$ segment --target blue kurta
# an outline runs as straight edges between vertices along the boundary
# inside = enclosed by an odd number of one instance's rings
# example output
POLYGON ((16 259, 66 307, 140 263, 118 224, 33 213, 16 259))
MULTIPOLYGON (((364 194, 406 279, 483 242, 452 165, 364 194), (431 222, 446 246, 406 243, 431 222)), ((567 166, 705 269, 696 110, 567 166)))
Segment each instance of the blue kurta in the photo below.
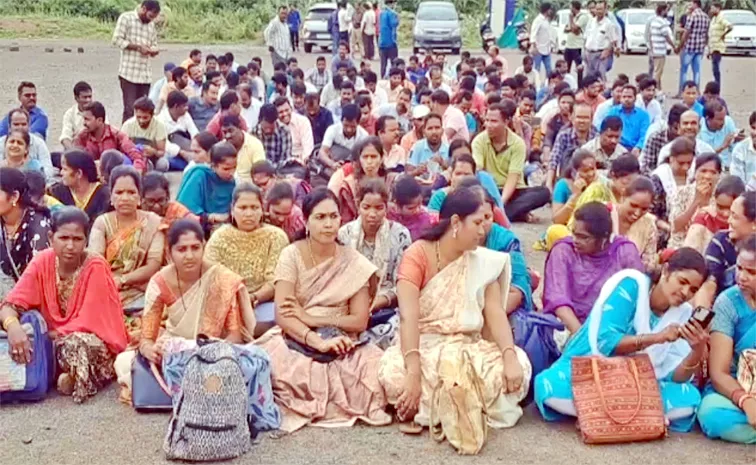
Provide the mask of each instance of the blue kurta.
MULTIPOLYGON (((573 336, 564 349, 563 354, 554 365, 537 376, 535 380, 535 401, 543 417, 548 421, 555 421, 566 417, 545 404, 550 399, 562 399, 572 401, 573 397, 571 381, 571 361, 573 357, 592 355, 589 340, 589 330, 590 322, 593 317, 593 311, 580 330, 573 336)), ((603 306, 598 336, 598 349, 604 356, 615 356, 615 349, 623 337, 635 335, 633 324, 637 299, 641 298, 648 299, 650 296, 639 296, 639 285, 634 279, 624 278, 611 293, 603 306)), ((701 401, 701 394, 692 383, 677 383, 672 380, 673 373, 658 381, 665 413, 673 409, 692 408, 694 413, 684 418, 672 420, 670 424, 670 431, 686 432, 690 430, 695 420, 695 411, 701 401)), ((652 329, 659 323, 660 319, 652 313, 650 324, 652 329)))

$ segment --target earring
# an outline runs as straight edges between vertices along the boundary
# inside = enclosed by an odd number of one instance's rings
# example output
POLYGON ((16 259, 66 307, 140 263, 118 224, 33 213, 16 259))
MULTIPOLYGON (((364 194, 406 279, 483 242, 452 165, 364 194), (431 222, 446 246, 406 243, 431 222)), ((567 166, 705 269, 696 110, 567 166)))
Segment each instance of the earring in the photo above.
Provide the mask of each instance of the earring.
POLYGON ((310 232, 308 227, 305 228, 306 232, 306 237, 309 237, 310 236, 310 232))
POLYGON ((12 207, 16 207, 17 206, 17 202, 15 201, 12 202, 12 207))
POLYGON ((458 229, 456 226, 453 230, 453 238, 456 239, 457 237, 458 229))

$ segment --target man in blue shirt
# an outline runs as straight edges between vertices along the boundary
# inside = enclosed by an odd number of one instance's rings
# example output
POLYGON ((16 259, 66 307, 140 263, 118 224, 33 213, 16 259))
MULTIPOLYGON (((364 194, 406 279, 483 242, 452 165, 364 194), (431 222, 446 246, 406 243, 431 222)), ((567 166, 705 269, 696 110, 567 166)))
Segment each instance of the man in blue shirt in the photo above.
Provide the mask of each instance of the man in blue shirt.
POLYGON ((392 62, 398 55, 397 36, 397 32, 399 24, 399 15, 392 9, 396 0, 386 0, 386 4, 380 13, 379 21, 380 29, 378 45, 379 45, 380 65, 380 76, 386 78, 387 64, 392 62))
POLYGON ((611 108, 606 116, 617 116, 622 120, 623 126, 623 130, 620 139, 620 144, 638 157, 644 144, 645 136, 650 124, 650 118, 646 110, 636 107, 635 104, 637 91, 635 87, 631 85, 627 85, 623 88, 620 100, 621 103, 611 108))
POLYGON ((291 4, 287 18, 287 22, 290 30, 290 35, 292 47, 294 51, 298 51, 299 47, 299 32, 301 24, 301 16, 295 4, 291 4))
MULTIPOLYGON (((48 118, 45 112, 41 108, 36 105, 37 101, 37 91, 34 83, 26 81, 22 81, 17 88, 20 106, 28 112, 30 116, 29 128, 29 132, 36 134, 46 140, 48 128, 48 118)), ((0 137, 7 136, 9 131, 9 120, 7 114, 0 122, 0 137)))

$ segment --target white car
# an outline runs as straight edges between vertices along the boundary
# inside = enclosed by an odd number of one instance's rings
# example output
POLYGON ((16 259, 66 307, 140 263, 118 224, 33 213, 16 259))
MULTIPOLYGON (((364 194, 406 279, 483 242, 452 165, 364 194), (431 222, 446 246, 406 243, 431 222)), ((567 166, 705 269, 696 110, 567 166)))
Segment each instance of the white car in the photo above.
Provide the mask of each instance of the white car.
POLYGON ((304 19, 303 26, 300 37, 300 40, 306 53, 311 53, 314 46, 319 46, 323 52, 331 48, 333 42, 331 36, 330 31, 328 31, 328 19, 337 8, 336 3, 316 3, 310 7, 304 19))
POLYGON ((725 36, 726 54, 745 54, 756 55, 756 14, 748 10, 723 10, 721 13, 726 20, 733 26, 733 30, 725 36))
POLYGON ((651 9, 626 9, 616 12, 617 17, 624 22, 624 37, 622 50, 624 54, 637 53, 646 53, 648 49, 645 36, 647 23, 655 16, 655 11, 651 9))

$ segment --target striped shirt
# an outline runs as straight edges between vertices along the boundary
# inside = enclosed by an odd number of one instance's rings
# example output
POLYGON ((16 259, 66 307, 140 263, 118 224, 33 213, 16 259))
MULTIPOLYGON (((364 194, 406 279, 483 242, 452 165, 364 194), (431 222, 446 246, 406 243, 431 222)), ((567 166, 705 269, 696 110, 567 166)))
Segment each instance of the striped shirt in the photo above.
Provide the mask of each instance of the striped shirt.
POLYGON ((121 14, 116 25, 113 36, 112 43, 121 49, 121 56, 118 75, 127 81, 140 84, 152 84, 151 71, 149 61, 150 56, 145 56, 136 50, 127 50, 128 45, 137 45, 152 48, 157 48, 157 33, 153 22, 143 23, 136 10, 121 14))
POLYGON ((292 48, 290 36, 290 31, 288 25, 280 20, 277 16, 271 20, 264 32, 265 41, 268 46, 273 48, 278 55, 285 59, 289 57, 292 48))
POLYGON ((666 18, 656 15, 650 19, 647 25, 647 36, 650 44, 649 51, 649 55, 654 56, 666 56, 667 46, 667 42, 666 38, 673 39, 670 25, 666 18))

